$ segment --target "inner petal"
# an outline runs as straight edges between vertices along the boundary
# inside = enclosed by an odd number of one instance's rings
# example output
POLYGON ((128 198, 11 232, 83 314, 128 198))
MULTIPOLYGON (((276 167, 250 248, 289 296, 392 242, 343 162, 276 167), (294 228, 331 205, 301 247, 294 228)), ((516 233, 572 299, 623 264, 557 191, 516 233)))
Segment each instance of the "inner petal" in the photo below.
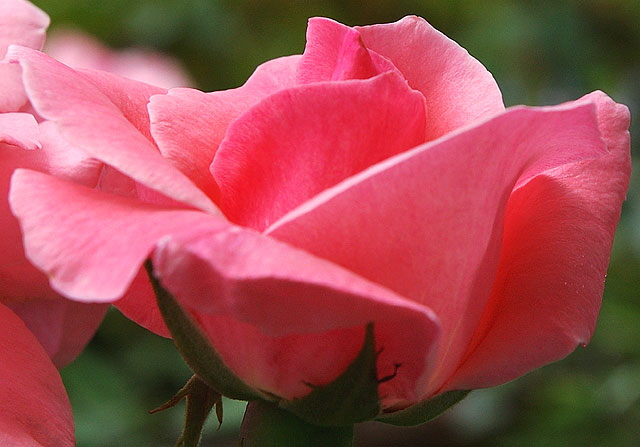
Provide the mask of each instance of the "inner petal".
POLYGON ((354 80, 335 83, 315 83, 284 90, 267 98, 241 116, 231 124, 210 168, 221 190, 221 208, 230 221, 261 231, 287 212, 324 190, 378 162, 414 147, 424 141, 425 125, 424 99, 420 93, 409 88, 403 78, 391 72, 365 80, 354 80))

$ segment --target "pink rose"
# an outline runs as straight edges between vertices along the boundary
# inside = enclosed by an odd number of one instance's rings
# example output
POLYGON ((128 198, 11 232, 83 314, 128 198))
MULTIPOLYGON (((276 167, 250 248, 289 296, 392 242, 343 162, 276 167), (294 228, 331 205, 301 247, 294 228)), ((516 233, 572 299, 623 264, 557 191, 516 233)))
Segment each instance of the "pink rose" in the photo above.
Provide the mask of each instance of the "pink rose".
MULTIPOLYGON (((54 124, 34 113, 23 86, 21 67, 0 62, 0 198, 0 226, 2 233, 0 240, 0 344, 0 420, 0 445, 30 445, 65 446, 73 444, 73 423, 70 405, 56 367, 65 366, 80 353, 95 332, 109 305, 105 303, 89 304, 67 300, 51 289, 47 276, 29 263, 25 257, 19 225, 9 208, 8 197, 10 178, 16 168, 28 168, 48 173, 87 186, 94 186, 100 177, 105 183, 109 169, 71 145, 61 137, 54 124)), ((49 19, 46 14, 25 0, 3 0, 0 4, 0 58, 4 57, 9 46, 14 43, 36 49, 42 48, 49 19)), ((148 86, 151 93, 165 93, 163 89, 148 86)))
POLYGON ((87 34, 73 30, 58 31, 47 37, 45 51, 48 55, 61 62, 72 67, 104 70, 121 76, 164 88, 181 87, 186 87, 194 84, 185 71, 175 60, 156 52, 139 48, 130 48, 115 52, 87 34))
POLYGON ((78 73, 31 49, 13 46, 8 59, 22 67, 23 82, 33 107, 70 142, 117 173, 115 184, 131 187, 92 188, 34 171, 18 170, 12 178, 11 205, 24 230, 27 256, 49 276, 53 288, 76 301, 116 302, 130 316, 153 331, 164 332, 142 264, 151 257, 155 274, 199 326, 226 366, 261 397, 287 401, 307 395, 311 385, 325 385, 340 375, 359 352, 368 323, 374 324, 379 398, 384 412, 401 409, 445 392, 498 385, 562 357, 591 338, 600 305, 610 250, 630 174, 628 110, 599 91, 557 107, 503 107, 499 90, 490 74, 468 53, 418 17, 408 17, 391 24, 350 28, 326 19, 310 20, 305 53, 264 63, 241 88, 210 93, 178 88, 149 97, 145 86, 92 72, 78 73))

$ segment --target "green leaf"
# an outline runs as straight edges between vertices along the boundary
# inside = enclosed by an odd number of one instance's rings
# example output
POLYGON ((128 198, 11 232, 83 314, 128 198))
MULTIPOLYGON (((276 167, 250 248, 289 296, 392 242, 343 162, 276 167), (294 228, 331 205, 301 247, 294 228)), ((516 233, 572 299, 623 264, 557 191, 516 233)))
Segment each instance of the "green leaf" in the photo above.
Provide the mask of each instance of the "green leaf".
POLYGON ((417 404, 400 411, 386 414, 379 416, 375 420, 393 425, 406 426, 418 425, 429 421, 437 417, 452 406, 460 401, 470 393, 470 390, 462 391, 450 391, 439 395, 429 400, 417 404))
POLYGON ((365 340, 359 353, 353 361, 342 374, 329 384, 322 386, 309 385, 313 390, 305 397, 288 401, 280 401, 280 407, 292 412, 305 421, 318 426, 344 426, 372 419, 380 412, 376 363, 377 355, 375 348, 374 327, 373 323, 369 323, 366 328, 365 340))
POLYGON ((252 400, 258 398, 269 399, 267 396, 248 386, 227 367, 199 327, 180 306, 171 293, 164 288, 154 274, 151 260, 146 260, 145 266, 155 293, 159 308, 175 344, 182 356, 195 374, 213 389, 230 398, 242 400, 252 400))

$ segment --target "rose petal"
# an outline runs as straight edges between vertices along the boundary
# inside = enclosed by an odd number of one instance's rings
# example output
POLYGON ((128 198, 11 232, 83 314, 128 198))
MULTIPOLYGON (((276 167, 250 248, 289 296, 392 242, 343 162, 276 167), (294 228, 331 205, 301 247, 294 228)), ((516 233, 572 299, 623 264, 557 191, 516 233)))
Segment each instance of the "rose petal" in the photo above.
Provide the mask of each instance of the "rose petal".
POLYGON ((355 27, 359 32, 366 47, 389 59, 405 77, 411 87, 422 92, 425 98, 428 115, 427 139, 431 140, 457 129, 500 112, 504 110, 500 91, 491 74, 463 48, 432 27, 423 19, 413 16, 408 16, 395 23, 360 27, 355 27))
POLYGON ((0 4, 0 58, 4 56, 9 45, 15 44, 25 46, 36 49, 41 49, 44 43, 46 30, 49 25, 49 19, 48 15, 31 3, 25 0, 3 0, 0 4))
POLYGON ((158 239, 177 230, 204 220, 210 225, 228 225, 224 220, 205 213, 178 209, 167 209, 116 195, 104 193, 33 171, 18 169, 13 175, 10 196, 12 210, 19 219, 25 239, 25 250, 28 258, 49 276, 53 289, 73 299, 89 302, 111 302, 121 297, 138 272, 140 266, 158 239), (51 208, 50 203, 56 203, 56 207, 51 208))
POLYGON ((380 390, 386 401, 416 402, 433 365, 432 356, 438 333, 438 323, 429 309, 406 300, 333 264, 249 230, 235 227, 223 231, 204 229, 188 231, 168 237, 155 252, 153 259, 156 272, 162 282, 205 328, 213 344, 231 369, 250 385, 286 398, 298 397, 311 391, 305 382, 324 385, 338 376, 362 346, 364 328, 370 321, 375 323, 376 342, 381 353, 378 360, 378 372, 381 377, 392 374, 397 363, 402 365, 396 377, 383 385, 380 390))
MULTIPOLYGON (((22 64, 25 87, 34 106, 42 116, 55 122, 64 138, 97 159, 112 166, 144 185, 180 202, 215 213, 217 209, 206 196, 187 178, 160 155, 154 145, 131 124, 129 114, 139 110, 134 101, 134 110, 120 109, 103 93, 109 86, 105 85, 100 89, 95 87, 96 77, 91 80, 41 53, 22 47, 10 47, 9 60, 22 64)), ((111 98, 117 102, 126 102, 122 92, 116 84, 111 98)), ((115 79, 111 75, 103 74, 101 80, 115 79)))
POLYGON ((0 304, 0 391, 0 445, 11 447, 74 446, 74 429, 71 407, 59 374, 44 350, 18 317, 4 305, 0 304))
MULTIPOLYGON (((17 44, 37 49, 41 49, 45 39, 45 33, 49 23, 49 17, 41 10, 26 0, 3 0, 0 4, 0 59, 4 58, 8 45, 17 44)), ((0 63, 0 103, 0 112, 17 111, 27 100, 22 84, 20 68, 4 63, 0 63)))
POLYGON ((261 65, 245 85, 236 89, 209 93, 205 93, 191 89, 171 89, 167 95, 157 95, 152 97, 148 107, 151 120, 151 132, 163 156, 169 160, 210 197, 215 198, 219 197, 219 191, 209 167, 231 121, 266 96, 293 84, 293 78, 299 57, 294 56, 273 60, 261 65))
MULTIPOLYGON (((10 177, 16 168, 27 168, 51 172, 68 179, 95 186, 101 167, 91 163, 59 137, 52 127, 43 122, 39 129, 33 117, 27 114, 12 114, 9 124, 17 117, 27 123, 26 127, 19 126, 17 121, 12 138, 23 141, 16 143, 28 147, 43 145, 41 149, 26 150, 12 145, 0 144, 0 227, 2 234, 0 241, 0 298, 3 302, 26 301, 39 298, 48 299, 59 297, 49 289, 47 278, 26 260, 22 244, 22 237, 18 223, 9 208, 8 199, 10 177), (61 147, 65 150, 61 152, 56 150, 61 147)), ((2 114, 0 118, 0 125, 3 121, 8 114, 2 114)))
POLYGON ((388 71, 397 71, 391 62, 377 54, 369 50, 363 45, 359 32, 355 29, 326 18, 311 18, 307 30, 307 42, 304 54, 299 64, 296 78, 298 83, 302 84, 325 81, 334 81, 354 79, 366 79, 388 71))
POLYGON ((94 335, 108 308, 108 305, 86 304, 73 302, 59 296, 51 291, 47 296, 38 296, 39 299, 22 302, 14 302, 7 304, 22 320, 25 324, 38 339, 58 369, 62 368, 76 358, 94 335))
POLYGON ((387 160, 327 191, 292 212, 267 230, 267 234, 343 266, 416 302, 431 308, 443 323, 443 341, 438 358, 438 370, 428 391, 434 391, 453 371, 467 347, 487 301, 498 262, 504 213, 508 198, 518 179, 573 161, 601 155, 605 150, 596 128, 593 104, 533 109, 514 108, 493 119, 387 160))
POLYGON ((8 202, 9 184, 10 178, 16 167, 27 166, 37 169, 42 169, 46 164, 44 153, 39 150, 25 150, 15 146, 0 143, 0 227, 2 234, 0 241, 0 302, 29 299, 42 294, 46 295, 48 288, 46 278, 25 259, 22 243, 22 238, 17 221, 11 213, 8 202))
POLYGON ((76 71, 87 79, 115 105, 123 116, 141 133, 148 139, 153 142, 153 139, 150 132, 150 119, 148 113, 147 107, 151 97, 155 95, 167 93, 164 89, 134 80, 121 77, 109 72, 89 69, 81 69, 76 71))
POLYGON ((229 219, 241 225, 261 230, 288 211, 316 194, 378 161, 406 150, 424 141, 424 100, 420 94, 408 88, 405 81, 392 72, 369 79, 336 83, 316 83, 289 89, 271 96, 248 111, 231 124, 212 164, 212 170, 221 191, 221 208, 229 219))
POLYGON ((32 115, 25 113, 2 113, 0 116, 0 144, 12 145, 22 149, 31 150, 41 147, 39 141, 38 125, 35 119, 32 115))
POLYGON ((626 107, 615 103, 601 92, 596 92, 576 102, 597 104, 598 126, 609 149, 608 154, 595 160, 582 161, 545 172, 514 191, 507 208, 500 264, 490 300, 465 362, 446 385, 447 389, 462 389, 494 386, 517 377, 532 369, 564 357, 578 345, 588 342, 594 330, 600 306, 613 237, 628 184, 630 172, 629 113, 626 107))

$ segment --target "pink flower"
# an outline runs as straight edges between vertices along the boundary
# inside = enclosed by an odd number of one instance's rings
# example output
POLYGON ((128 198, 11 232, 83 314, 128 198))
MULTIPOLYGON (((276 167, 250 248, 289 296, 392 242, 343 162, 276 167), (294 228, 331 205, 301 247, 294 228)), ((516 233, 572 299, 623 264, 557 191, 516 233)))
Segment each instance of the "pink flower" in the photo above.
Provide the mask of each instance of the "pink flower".
POLYGON ((378 377, 394 377, 378 385, 384 410, 399 409, 447 391, 498 385, 562 357, 591 338, 599 309, 612 240, 629 179, 629 111, 600 92, 554 107, 504 109, 499 90, 490 74, 465 51, 418 17, 407 17, 396 23, 352 28, 324 19, 310 20, 305 54, 265 62, 241 88, 210 93, 178 88, 151 97, 146 86, 93 72, 78 73, 33 50, 13 46, 8 58, 22 67, 24 86, 36 112, 55 125, 65 139, 108 167, 112 182, 92 188, 37 172, 19 169, 12 178, 11 204, 23 227, 27 256, 47 274, 54 289, 77 301, 114 302, 135 320, 157 332, 164 332, 142 264, 149 256, 162 283, 199 324, 226 365, 252 389, 288 400, 310 393, 308 384, 328 384, 344 370, 360 349, 367 324, 374 322, 378 377))
MULTIPOLYGON (((89 304, 67 300, 51 289, 47 276, 29 263, 25 257, 19 225, 9 208, 8 197, 10 178, 16 168, 29 168, 92 187, 106 170, 99 161, 74 148, 61 137, 54 124, 33 113, 23 86, 22 71, 18 65, 0 63, 0 198, 0 226, 2 230, 0 272, 0 385, 0 446, 29 445, 64 446, 73 445, 73 422, 69 402, 56 367, 63 367, 76 357, 94 334, 108 307, 106 303, 89 304)), ((50 18, 43 12, 25 0, 3 0, 0 4, 0 58, 5 56, 8 45, 17 44, 36 49, 42 48, 50 18)), ((159 93, 165 90, 148 86, 151 92, 159 93)))
POLYGON ((117 52, 108 48, 87 34, 73 30, 60 30, 48 36, 45 51, 48 55, 65 64, 72 67, 104 70, 126 78, 133 79, 164 88, 193 86, 193 82, 183 68, 175 61, 166 56, 153 51, 137 48, 128 48, 117 52))

